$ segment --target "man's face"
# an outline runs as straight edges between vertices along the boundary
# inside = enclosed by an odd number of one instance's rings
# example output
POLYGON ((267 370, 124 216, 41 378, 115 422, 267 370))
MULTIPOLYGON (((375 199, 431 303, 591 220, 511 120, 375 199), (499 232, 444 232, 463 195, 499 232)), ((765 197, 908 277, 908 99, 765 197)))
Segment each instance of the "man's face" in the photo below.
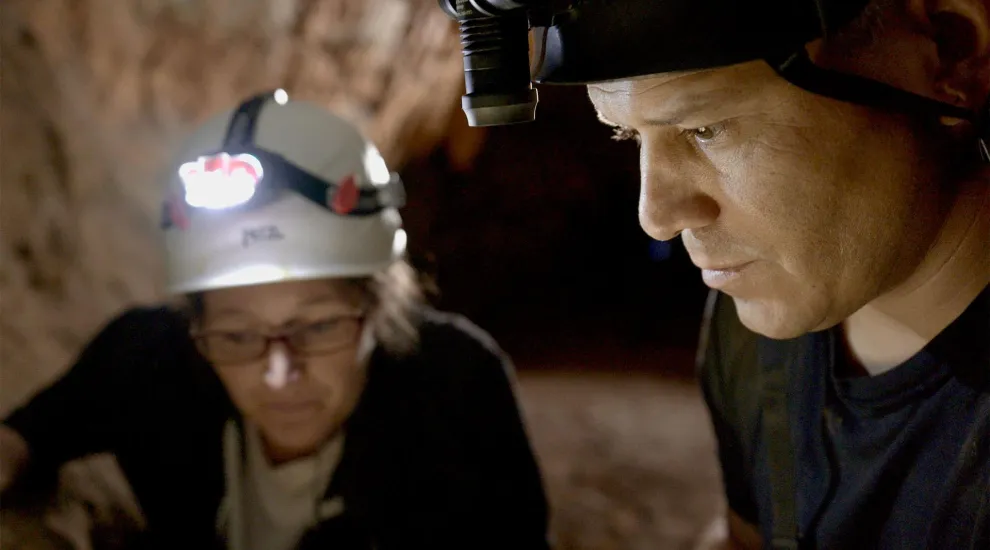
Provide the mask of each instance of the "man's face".
POLYGON ((752 330, 776 338, 788 338, 836 324, 905 277, 920 260, 937 224, 939 200, 927 159, 936 154, 926 148, 908 119, 816 96, 787 83, 760 61, 715 70, 667 75, 589 86, 589 96, 604 120, 636 133, 640 141, 641 189, 639 211, 641 225, 654 239, 669 240, 680 234, 693 262, 702 269, 705 283, 734 297, 741 321, 752 330))

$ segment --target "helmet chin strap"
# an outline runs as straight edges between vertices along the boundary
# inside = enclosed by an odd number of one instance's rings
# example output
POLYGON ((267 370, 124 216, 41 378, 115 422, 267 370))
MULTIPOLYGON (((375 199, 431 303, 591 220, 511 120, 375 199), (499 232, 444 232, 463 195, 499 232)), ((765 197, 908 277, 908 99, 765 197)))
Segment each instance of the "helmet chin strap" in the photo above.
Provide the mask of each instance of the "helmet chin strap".
POLYGON ((906 91, 881 82, 819 67, 811 61, 806 50, 802 48, 797 51, 778 56, 770 56, 765 59, 779 75, 793 84, 812 93, 855 104, 905 112, 919 112, 934 117, 950 117, 969 121, 977 127, 979 153, 984 162, 990 163, 990 97, 983 112, 978 114, 968 109, 942 102, 906 91))

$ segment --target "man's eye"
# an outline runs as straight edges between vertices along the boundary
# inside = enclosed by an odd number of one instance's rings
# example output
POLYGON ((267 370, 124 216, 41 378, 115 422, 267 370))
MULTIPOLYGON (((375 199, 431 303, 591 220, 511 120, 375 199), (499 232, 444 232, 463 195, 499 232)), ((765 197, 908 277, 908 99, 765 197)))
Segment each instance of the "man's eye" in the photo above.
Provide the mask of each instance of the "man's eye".
POLYGON ((715 125, 703 126, 696 128, 683 130, 682 134, 702 143, 707 143, 712 141, 720 135, 724 129, 722 125, 717 124, 715 125))
POLYGON ((705 126, 706 127, 701 127, 694 130, 693 133, 696 138, 700 140, 705 141, 713 139, 717 135, 713 127, 705 126))

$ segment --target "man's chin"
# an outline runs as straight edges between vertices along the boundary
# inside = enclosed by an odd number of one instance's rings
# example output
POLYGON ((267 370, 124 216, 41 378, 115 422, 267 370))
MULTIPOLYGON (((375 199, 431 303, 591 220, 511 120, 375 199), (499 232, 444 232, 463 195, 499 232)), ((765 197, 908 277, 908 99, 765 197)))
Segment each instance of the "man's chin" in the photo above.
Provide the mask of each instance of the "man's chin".
POLYGON ((747 329, 771 339, 780 340, 792 339, 817 330, 817 324, 810 320, 811 316, 794 305, 787 303, 783 300, 761 299, 745 299, 732 297, 740 321, 747 329))

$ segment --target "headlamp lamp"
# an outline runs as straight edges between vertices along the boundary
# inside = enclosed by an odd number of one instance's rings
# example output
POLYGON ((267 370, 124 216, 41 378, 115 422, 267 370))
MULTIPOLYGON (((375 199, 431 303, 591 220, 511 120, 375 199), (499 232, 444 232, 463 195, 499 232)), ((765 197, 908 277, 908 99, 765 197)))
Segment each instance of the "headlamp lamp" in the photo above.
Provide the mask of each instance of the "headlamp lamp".
MULTIPOLYGON (((281 192, 288 191, 299 194, 310 201, 339 215, 364 216, 375 214, 387 208, 401 208, 405 203, 405 191, 400 177, 395 173, 389 173, 389 180, 383 181, 382 174, 377 174, 370 186, 361 184, 359 174, 351 174, 338 181, 329 181, 313 175, 275 153, 258 148, 243 146, 235 150, 216 152, 198 157, 196 161, 183 163, 177 171, 184 189, 183 200, 186 207, 216 211, 250 208, 264 204, 281 192)), ((166 227, 176 224, 175 204, 165 210, 163 223, 166 227)))
POLYGON ((257 157, 248 153, 233 155, 222 152, 215 155, 201 156, 195 161, 182 164, 177 171, 185 189, 184 199, 189 206, 216 210, 239 206, 249 201, 255 194, 255 190, 264 177, 264 169, 257 157))

